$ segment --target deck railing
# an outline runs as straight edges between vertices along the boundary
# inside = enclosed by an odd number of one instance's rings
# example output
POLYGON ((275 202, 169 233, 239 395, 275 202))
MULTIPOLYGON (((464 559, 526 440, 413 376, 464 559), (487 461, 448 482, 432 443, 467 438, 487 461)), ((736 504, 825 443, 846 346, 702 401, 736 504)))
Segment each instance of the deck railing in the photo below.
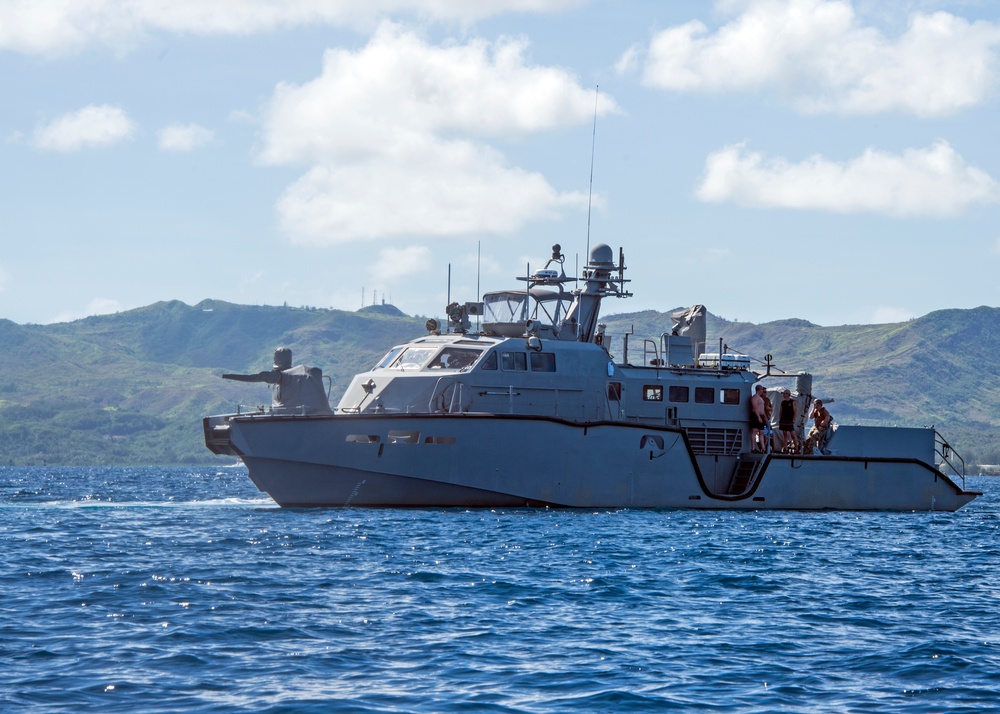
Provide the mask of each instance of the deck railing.
POLYGON ((961 479, 963 491, 966 489, 965 476, 965 463, 964 459, 944 438, 935 428, 935 452, 939 459, 941 464, 945 465, 952 473, 961 479))

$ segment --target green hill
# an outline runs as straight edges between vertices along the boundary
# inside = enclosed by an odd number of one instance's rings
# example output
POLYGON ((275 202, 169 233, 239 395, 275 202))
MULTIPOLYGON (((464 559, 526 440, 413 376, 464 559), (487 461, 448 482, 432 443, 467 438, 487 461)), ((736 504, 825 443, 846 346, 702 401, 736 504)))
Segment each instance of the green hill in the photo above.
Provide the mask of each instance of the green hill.
MULTIPOLYGON (((730 322, 709 315, 706 351, 717 352, 719 339, 733 351, 752 356, 756 372, 764 372, 763 357, 772 354, 775 366, 792 376, 764 381, 767 385, 794 384, 794 375, 801 371, 813 374, 813 395, 835 402, 829 405, 836 421, 848 424, 916 426, 935 425, 966 459, 984 463, 1000 462, 1000 381, 1000 308, 981 307, 970 310, 943 310, 901 323, 820 327, 803 320, 791 319, 761 324, 730 322)), ((634 335, 658 335, 671 328, 669 313, 645 312, 608 316, 608 332, 620 334, 634 328, 634 335)), ((630 360, 635 361, 642 352, 634 336, 630 346, 630 360)), ((618 341, 611 349, 622 350, 618 341)))
MULTIPOLYGON (((267 385, 222 381, 222 372, 255 372, 270 368, 275 347, 289 346, 296 362, 320 366, 330 378, 334 402, 354 374, 373 364, 393 345, 424 333, 424 317, 407 317, 390 305, 353 311, 239 305, 208 300, 191 307, 175 300, 117 314, 52 325, 20 325, 0 319, 0 347, 7 359, 0 361, 0 464, 84 464, 207 463, 215 459, 202 445, 201 416, 270 402, 267 385)), ((709 317, 707 352, 716 350, 720 338, 730 348, 759 360, 771 353, 775 366, 791 374, 804 370, 814 374, 814 394, 835 400, 830 409, 840 423, 936 425, 969 461, 1000 463, 1000 389, 993 377, 1000 366, 1000 309, 983 307, 972 310, 944 310, 900 324, 820 327, 801 320, 786 320, 756 325, 709 317)), ((655 339, 672 326, 667 313, 646 312, 606 316, 612 351, 621 357, 621 335, 631 329, 630 360, 639 362, 643 336, 655 339)))
POLYGON ((174 300, 126 312, 53 325, 20 325, 0 320, 0 347, 8 357, 0 366, 0 464, 57 464, 207 463, 214 459, 203 446, 200 420, 205 414, 234 411, 240 405, 270 404, 268 387, 221 380, 224 372, 256 372, 271 368, 274 347, 290 346, 296 361, 319 365, 331 379, 333 395, 343 391, 353 374, 381 357, 390 345, 420 332, 425 320, 370 311, 363 314, 331 310, 236 305, 209 300, 192 307, 174 300))

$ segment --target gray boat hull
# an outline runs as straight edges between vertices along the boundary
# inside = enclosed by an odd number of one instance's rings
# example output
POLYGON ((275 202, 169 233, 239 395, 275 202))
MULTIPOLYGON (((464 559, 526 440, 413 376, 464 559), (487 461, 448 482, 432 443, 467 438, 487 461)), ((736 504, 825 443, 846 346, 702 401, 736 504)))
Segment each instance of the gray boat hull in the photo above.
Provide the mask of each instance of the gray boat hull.
POLYGON ((206 436, 213 434, 218 452, 240 455, 253 482, 282 506, 437 507, 500 507, 531 506, 627 508, 913 510, 957 510, 980 494, 965 490, 928 463, 914 458, 883 457, 772 455, 737 458, 694 454, 683 429, 622 422, 579 423, 552 418, 508 415, 421 415, 291 416, 266 415, 211 417, 205 421, 206 436))

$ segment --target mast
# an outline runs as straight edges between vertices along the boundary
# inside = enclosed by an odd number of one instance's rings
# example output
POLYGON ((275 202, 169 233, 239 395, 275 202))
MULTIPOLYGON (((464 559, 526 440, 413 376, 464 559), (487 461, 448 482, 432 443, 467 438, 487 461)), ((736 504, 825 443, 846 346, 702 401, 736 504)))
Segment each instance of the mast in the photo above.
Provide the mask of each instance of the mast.
POLYGON ((583 288, 574 291, 576 297, 562 325, 576 325, 579 342, 593 342, 602 299, 606 296, 630 297, 631 293, 624 290, 624 284, 629 281, 623 277, 625 268, 623 252, 620 252, 619 265, 614 264, 612 248, 605 244, 596 244, 591 251, 588 264, 584 267, 583 280, 585 284, 583 288))

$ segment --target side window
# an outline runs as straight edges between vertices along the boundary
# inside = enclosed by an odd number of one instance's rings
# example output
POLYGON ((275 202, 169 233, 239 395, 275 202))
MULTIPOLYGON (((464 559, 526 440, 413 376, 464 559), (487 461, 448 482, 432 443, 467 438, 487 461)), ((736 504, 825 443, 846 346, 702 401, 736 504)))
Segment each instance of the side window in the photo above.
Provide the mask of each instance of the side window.
POLYGON ((704 404, 712 404, 715 400, 715 389, 711 387, 695 387, 695 403, 704 404))
POLYGON ((663 387, 659 385, 644 385, 643 390, 643 399, 646 401, 652 401, 663 402, 663 387))
POLYGON ((670 402, 674 402, 687 403, 689 400, 689 386, 682 386, 674 385, 669 387, 668 397, 670 402))
POLYGON ((722 404, 732 405, 736 405, 740 404, 740 391, 737 389, 723 388, 720 395, 722 404))
POLYGON ((541 372, 556 372, 555 354, 551 353, 532 352, 530 355, 530 367, 532 371, 541 372))
POLYGON ((611 401, 621 401, 621 382, 609 382, 608 385, 608 399, 611 401))
POLYGON ((504 371, 527 371, 527 361, 525 353, 517 352, 503 352, 501 355, 501 366, 504 371))
POLYGON ((490 353, 482 363, 479 369, 486 370, 498 370, 498 363, 497 352, 494 351, 490 353))

